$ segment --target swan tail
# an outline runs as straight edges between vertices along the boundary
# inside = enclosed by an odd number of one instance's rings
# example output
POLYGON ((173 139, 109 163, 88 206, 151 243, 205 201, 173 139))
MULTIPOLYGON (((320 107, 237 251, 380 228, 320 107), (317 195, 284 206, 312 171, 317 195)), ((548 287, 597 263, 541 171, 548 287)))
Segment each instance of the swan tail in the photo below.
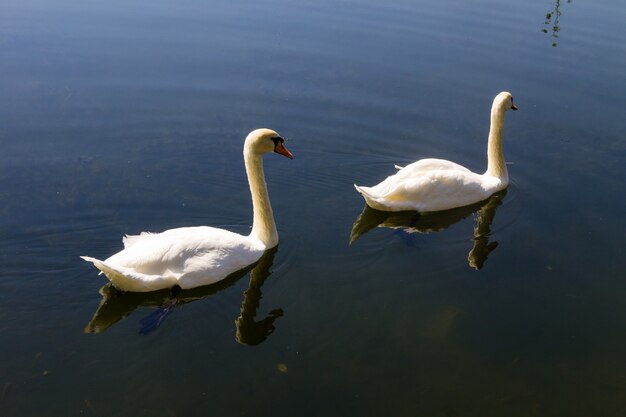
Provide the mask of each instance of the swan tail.
POLYGON ((102 261, 98 259, 91 257, 85 256, 81 256, 82 259, 88 262, 91 262, 95 267, 99 269, 101 274, 103 273, 115 287, 122 290, 126 290, 124 283, 129 280, 123 273, 123 272, 111 266, 106 264, 102 261))
POLYGON ((395 166, 394 164, 394 168, 398 170, 400 170, 404 168, 405 167, 396 164, 395 166))
POLYGON ((365 197, 370 197, 371 195, 371 187, 359 186, 355 184, 354 185, 355 189, 361 194, 365 197))
POLYGON ((380 197, 373 193, 372 187, 358 186, 355 184, 354 186, 358 192, 362 195, 366 202, 366 204, 375 209, 381 210, 385 210, 387 208, 379 202, 380 197))
POLYGON ((355 184, 354 185, 355 189, 361 194, 366 201, 367 203, 368 199, 371 199, 372 197, 370 193, 371 188, 369 187, 359 186, 355 184))
POLYGON ((101 274, 105 273, 104 268, 105 268, 105 264, 101 261, 95 258, 87 256, 80 256, 80 258, 88 262, 91 262, 94 266, 100 270, 100 274, 101 274))
POLYGON ((176 284, 176 278, 172 276, 166 277, 162 276, 142 274, 125 267, 114 266, 92 257, 85 256, 81 256, 82 259, 93 264, 97 268, 107 277, 114 287, 121 291, 140 292, 147 292, 159 289, 169 288, 176 284))

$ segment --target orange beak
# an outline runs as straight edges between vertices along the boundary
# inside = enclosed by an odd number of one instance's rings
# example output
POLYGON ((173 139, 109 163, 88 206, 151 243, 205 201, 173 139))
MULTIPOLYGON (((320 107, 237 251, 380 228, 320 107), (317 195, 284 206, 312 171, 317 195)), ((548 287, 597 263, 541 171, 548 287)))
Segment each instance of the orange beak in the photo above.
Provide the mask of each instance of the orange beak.
POLYGON ((289 158, 289 159, 293 159, 293 155, 291 153, 284 145, 284 144, 279 142, 275 147, 274 151, 277 153, 278 153, 289 158))

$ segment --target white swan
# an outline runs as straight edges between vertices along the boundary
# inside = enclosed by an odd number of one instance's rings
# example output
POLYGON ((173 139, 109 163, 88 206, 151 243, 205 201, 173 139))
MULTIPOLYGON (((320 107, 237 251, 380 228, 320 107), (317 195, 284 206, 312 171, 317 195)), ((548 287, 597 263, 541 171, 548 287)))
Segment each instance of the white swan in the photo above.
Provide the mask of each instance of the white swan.
POLYGON ((509 109, 517 110, 511 94, 507 92, 501 92, 495 97, 491 111, 491 124, 488 141, 488 168, 484 174, 477 174, 460 165, 450 161, 430 158, 417 161, 403 168, 396 166, 399 171, 373 187, 354 186, 362 194, 367 204, 375 209, 386 211, 395 211, 414 210, 423 213, 445 210, 464 206, 484 200, 496 192, 506 188, 509 182, 508 173, 502 149, 502 136, 505 112, 509 109))
POLYGON ((156 234, 145 232, 135 236, 123 237, 124 249, 103 261, 91 257, 83 256, 84 260, 91 262, 107 277, 116 288, 124 291, 145 292, 167 288, 177 285, 183 289, 187 289, 211 284, 223 279, 232 273, 254 263, 261 258, 264 252, 278 244, 278 236, 263 171, 262 154, 274 151, 293 160, 293 156, 284 145, 284 139, 275 131, 268 129, 258 129, 251 132, 247 137, 244 144, 244 161, 252 198, 253 212, 253 225, 250 235, 245 236, 221 229, 205 226, 176 228, 156 234))

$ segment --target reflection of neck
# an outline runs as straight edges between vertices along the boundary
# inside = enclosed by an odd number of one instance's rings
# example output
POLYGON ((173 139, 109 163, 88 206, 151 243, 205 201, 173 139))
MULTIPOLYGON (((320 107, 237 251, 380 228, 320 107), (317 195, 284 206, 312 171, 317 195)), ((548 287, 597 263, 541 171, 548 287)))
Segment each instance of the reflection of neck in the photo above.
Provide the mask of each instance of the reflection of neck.
POLYGON ((468 255, 469 266, 479 271, 489 255, 497 246, 498 242, 489 242, 489 238, 491 234, 491 225, 495 216, 497 207, 501 205, 503 199, 506 194, 506 190, 493 195, 479 210, 476 218, 474 232, 474 245, 468 255))
POLYGON ((502 143, 502 136, 504 125, 504 121, 505 109, 498 103, 494 103, 491 113, 491 123, 488 141, 488 168, 485 174, 499 178, 506 186, 508 183, 508 173, 504 157, 502 143))
POLYGON ((258 239, 265 244, 266 248, 270 248, 278 245, 278 235, 274 220, 269 198, 263 170, 262 156, 247 147, 244 150, 244 157, 246 170, 252 198, 253 212, 253 224, 250 236, 258 239))
POLYGON ((240 316, 235 320, 236 328, 236 340, 240 343, 247 345, 256 345, 264 341, 274 330, 274 321, 284 313, 281 309, 272 310, 267 317, 259 321, 255 321, 256 313, 259 307, 262 296, 261 288, 264 282, 270 276, 270 270, 277 248, 267 250, 252 270, 250 274, 250 280, 248 289, 244 293, 244 298, 240 310, 240 316))

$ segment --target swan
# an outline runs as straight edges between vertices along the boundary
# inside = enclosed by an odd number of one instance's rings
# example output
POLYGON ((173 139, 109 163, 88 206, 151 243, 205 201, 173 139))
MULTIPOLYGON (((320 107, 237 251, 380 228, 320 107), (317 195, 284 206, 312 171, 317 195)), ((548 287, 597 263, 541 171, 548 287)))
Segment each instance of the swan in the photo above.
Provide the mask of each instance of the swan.
POLYGON ((291 152, 285 147, 283 138, 272 129, 256 129, 246 137, 243 150, 245 166, 252 198, 253 212, 253 223, 251 233, 245 236, 222 229, 205 226, 175 228, 159 233, 143 233, 123 238, 124 249, 103 261, 87 256, 80 257, 91 263, 103 273, 118 290, 133 292, 147 292, 172 287, 177 285, 183 289, 189 289, 214 283, 225 278, 230 274, 257 262, 266 250, 275 247, 278 243, 278 235, 264 177, 262 155, 269 152, 274 152, 293 159, 291 152))
POLYGON ((505 113, 508 109, 517 110, 510 92, 501 92, 494 99, 491 111, 491 123, 488 140, 488 164, 487 171, 481 175, 451 161, 431 158, 423 159, 403 167, 396 166, 398 172, 372 187, 354 185, 357 191, 362 194, 367 204, 372 208, 384 211, 396 211, 413 210, 423 213, 439 211, 469 205, 486 199, 493 194, 506 188, 510 182, 502 148, 502 136, 505 113))

